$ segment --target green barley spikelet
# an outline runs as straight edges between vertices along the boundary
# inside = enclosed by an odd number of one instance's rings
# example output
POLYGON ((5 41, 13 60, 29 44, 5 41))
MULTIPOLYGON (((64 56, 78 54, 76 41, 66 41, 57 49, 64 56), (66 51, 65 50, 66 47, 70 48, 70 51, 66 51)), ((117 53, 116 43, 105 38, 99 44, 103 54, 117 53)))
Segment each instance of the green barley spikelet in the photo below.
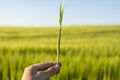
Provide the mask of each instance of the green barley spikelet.
POLYGON ((59 20, 59 24, 61 27, 63 18, 64 7, 63 3, 60 4, 60 9, 59 20))

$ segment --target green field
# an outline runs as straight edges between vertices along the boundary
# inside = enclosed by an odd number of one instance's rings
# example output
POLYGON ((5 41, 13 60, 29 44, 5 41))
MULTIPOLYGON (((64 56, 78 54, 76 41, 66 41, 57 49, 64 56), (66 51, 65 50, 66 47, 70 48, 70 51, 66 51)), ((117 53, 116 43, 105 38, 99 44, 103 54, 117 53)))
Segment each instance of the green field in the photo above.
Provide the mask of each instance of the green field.
MULTIPOLYGON (((72 27, 63 27, 61 45, 61 49, 60 60, 62 64, 61 72, 60 72, 59 76, 59 80, 120 80, 120 26, 85 26, 83 27, 76 26, 72 27)), ((57 41, 58 27, 48 28, 17 28, 1 27, 0 30, 0 80, 21 80, 22 75, 25 67, 35 63, 45 62, 52 61, 57 61, 56 57, 57 51, 57 41)), ((52 80, 56 80, 57 76, 53 76, 55 77, 52 77, 52 80)))

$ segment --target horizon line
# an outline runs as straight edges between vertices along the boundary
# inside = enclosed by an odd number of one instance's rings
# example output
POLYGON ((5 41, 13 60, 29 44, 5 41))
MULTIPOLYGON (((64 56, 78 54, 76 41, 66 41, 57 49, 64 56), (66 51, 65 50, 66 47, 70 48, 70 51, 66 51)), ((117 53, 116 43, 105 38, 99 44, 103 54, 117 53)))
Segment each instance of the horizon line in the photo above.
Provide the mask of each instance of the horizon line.
MULTIPOLYGON (((85 25, 62 25, 65 27, 70 27, 77 26, 75 27, 80 26, 78 27, 87 26, 120 26, 120 24, 85 24, 87 25, 83 24, 85 25)), ((59 24, 58 26, 56 25, 44 26, 30 26, 18 25, 0 25, 0 29, 2 27, 42 27, 40 28, 45 27, 59 27, 59 24)))

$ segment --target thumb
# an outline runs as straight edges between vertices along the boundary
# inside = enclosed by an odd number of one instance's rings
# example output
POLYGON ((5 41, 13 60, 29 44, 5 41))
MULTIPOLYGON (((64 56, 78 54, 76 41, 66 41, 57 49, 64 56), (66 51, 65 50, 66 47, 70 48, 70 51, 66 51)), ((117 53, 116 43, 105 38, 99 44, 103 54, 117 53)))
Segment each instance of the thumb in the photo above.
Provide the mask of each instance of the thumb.
POLYGON ((48 78, 58 73, 59 73, 60 69, 60 65, 55 65, 55 66, 48 68, 45 72, 45 76, 48 78))

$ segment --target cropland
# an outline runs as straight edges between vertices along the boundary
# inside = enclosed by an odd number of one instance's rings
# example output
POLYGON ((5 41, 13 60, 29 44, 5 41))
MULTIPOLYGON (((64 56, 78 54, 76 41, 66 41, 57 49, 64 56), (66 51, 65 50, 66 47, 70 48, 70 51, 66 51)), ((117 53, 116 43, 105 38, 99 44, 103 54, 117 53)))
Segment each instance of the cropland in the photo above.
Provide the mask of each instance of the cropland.
MULTIPOLYGON (((105 25, 101 25, 99 26, 67 26, 63 26, 62 31, 61 41, 60 62, 62 63, 62 67, 59 75, 54 76, 50 79, 52 80, 56 80, 58 76, 59 80, 120 80, 120 26, 115 25, 111 25, 103 26, 105 25)), ((38 63, 49 62, 56 62, 57 60, 57 51, 58 31, 58 27, 44 27, 40 28, 36 27, 32 28, 22 27, 0 27, 0 80, 21 80, 22 75, 25 67, 26 67, 32 64, 38 63)))

